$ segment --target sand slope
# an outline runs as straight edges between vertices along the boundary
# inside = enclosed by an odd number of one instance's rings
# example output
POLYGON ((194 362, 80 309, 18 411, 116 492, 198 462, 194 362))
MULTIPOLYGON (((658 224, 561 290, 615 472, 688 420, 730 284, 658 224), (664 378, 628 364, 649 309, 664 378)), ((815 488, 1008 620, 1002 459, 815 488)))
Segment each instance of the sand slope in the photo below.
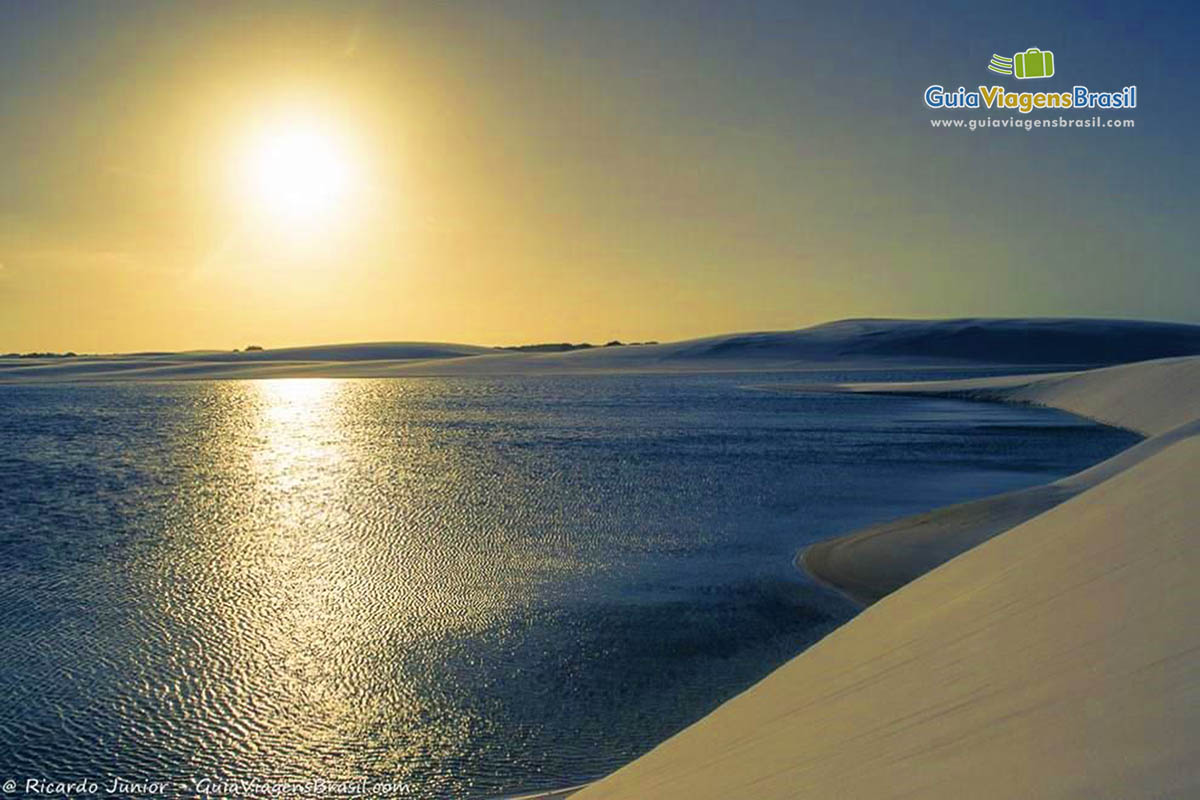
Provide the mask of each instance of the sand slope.
POLYGON ((470 345, 420 342, 374 342, 244 351, 196 351, 172 353, 146 353, 119 355, 40 358, 0 358, 0 381, 85 381, 305 377, 367 377, 408 365, 483 356, 495 353, 493 349, 470 345))
POLYGON ((1200 423, 1177 422, 1200 418, 1200 359, 1183 358, 1076 373, 907 384, 857 384, 841 386, 841 390, 887 393, 927 394, 1052 405, 1156 436, 1095 467, 1053 483, 957 505, 893 521, 812 545, 800 554, 798 563, 820 581, 839 589, 861 604, 870 604, 961 553, 1032 518, 1162 450, 1172 442, 1200 432, 1200 423))
POLYGON ((1200 430, 1196 405, 1200 392, 1200 358, 1145 363, 1090 373, 941 386, 937 389, 1052 405, 1152 434, 1166 433, 1065 482, 1075 495, 941 566, 884 599, 755 686, 643 757, 575 796, 581 800, 605 798, 708 798, 1055 797, 1100 798, 1185 797, 1200 795, 1200 628, 1193 619, 1200 602, 1199 557, 1193 540, 1200 526, 1200 430))
POLYGON ((1161 434, 1200 417, 1200 360, 1192 356, 1159 360, 1151 363, 1135 363, 1088 371, 1032 376, 1010 376, 957 381, 945 381, 914 384, 858 384, 842 388, 855 391, 933 394, 966 398, 1047 405, 1149 435, 1161 434))
POLYGON ((733 334, 662 344, 595 348, 562 353, 511 352, 469 345, 411 342, 373 343, 277 349, 237 353, 212 351, 39 359, 0 358, 0 381, 147 380, 215 378, 358 377, 537 374, 630 371, 654 372, 857 369, 976 365, 1110 364, 1150 358, 1200 353, 1200 326, 1123 320, 1056 319, 983 319, 915 320, 873 319, 840 321, 799 330, 733 334))
POLYGON ((840 591, 861 605, 870 605, 958 555, 1045 512, 1076 494, 1053 483, 968 502, 875 525, 853 533, 813 544, 798 554, 797 564, 822 583, 840 591))

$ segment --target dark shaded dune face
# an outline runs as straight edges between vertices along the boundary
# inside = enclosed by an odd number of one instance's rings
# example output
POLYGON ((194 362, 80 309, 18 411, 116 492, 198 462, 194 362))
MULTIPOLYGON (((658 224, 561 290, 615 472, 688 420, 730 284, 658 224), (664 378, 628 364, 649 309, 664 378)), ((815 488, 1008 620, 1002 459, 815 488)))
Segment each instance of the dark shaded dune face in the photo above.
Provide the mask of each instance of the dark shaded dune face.
POLYGON ((912 331, 902 330, 861 337, 843 349, 843 354, 912 355, 1019 363, 1111 364, 1200 353, 1200 327, 1149 323, 1013 321, 964 325, 956 328, 944 325, 912 331))
POLYGON ((738 335, 700 342, 677 350, 671 357, 681 359, 765 359, 826 361, 842 358, 906 358, 1024 364, 1105 365, 1200 353, 1200 326, 1115 320, 968 319, 932 321, 894 320, 848 320, 797 331, 738 335))
POLYGON ((717 358, 816 358, 829 357, 830 353, 822 351, 817 342, 808 341, 804 338, 804 331, 793 334, 758 334, 734 337, 717 343, 692 355, 717 358))

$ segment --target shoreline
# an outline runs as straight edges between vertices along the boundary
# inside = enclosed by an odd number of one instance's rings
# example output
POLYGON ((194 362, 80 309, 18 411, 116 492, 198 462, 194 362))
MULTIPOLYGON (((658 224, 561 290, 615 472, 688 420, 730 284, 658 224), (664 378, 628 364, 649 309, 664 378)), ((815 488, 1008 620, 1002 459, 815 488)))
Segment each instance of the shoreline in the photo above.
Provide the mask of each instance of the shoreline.
MULTIPOLYGON (((656 797, 665 800, 715 800, 743 796, 769 800, 804 797, 1078 797, 1187 796, 1200 789, 1200 709, 1193 701, 1200 668, 1200 632, 1190 622, 1200 591, 1193 577, 1200 564, 1193 542, 1200 512, 1200 357, 1145 362, 1075 373, 913 384, 840 386, 837 391, 920 394, 1049 406, 1148 437, 1104 462, 1050 484, 929 512, 840 536, 842 563, 858 570, 859 592, 881 588, 868 568, 895 573, 898 562, 916 576, 757 684, 643 756, 581 791, 576 800, 656 797)), ((840 550, 832 546, 797 561, 816 561, 840 550)))
MULTIPOLYGON (((1200 432, 1200 421, 1160 436, 1150 436, 1109 458, 1076 473, 1048 483, 947 506, 871 525, 803 548, 792 559, 795 566, 820 585, 838 593, 863 609, 957 556, 1060 505, 1183 438, 1200 432)), ((812 392, 886 394, 934 397, 1022 405, 1045 405, 1109 427, 1124 429, 1146 436, 1145 432, 1048 403, 1036 403, 1000 396, 1001 391, 1024 387, 1031 382, 1081 374, 1077 372, 1050 372, 955 380, 889 384, 807 384, 747 386, 751 390, 779 392, 812 392)), ((499 800, 563 800, 607 780, 603 777, 593 782, 567 788, 505 798, 499 800)))
MULTIPOLYGON (((1048 483, 880 523, 807 546, 796 554, 795 565, 821 585, 834 589, 864 608, 961 554, 1048 511, 1192 433, 1196 423, 1179 428, 1145 439, 1107 460, 1072 475, 1048 483)), ((1146 436, 1149 432, 1080 411, 1069 404, 1040 403, 1024 398, 1039 385, 1089 374, 1084 372, 1027 376, 1012 376, 919 384, 846 384, 792 387, 791 391, 825 391, 869 394, 942 397, 982 402, 1050 406, 1094 422, 1131 431, 1146 436)))
POLYGON ((504 795, 494 800, 563 800, 587 788, 592 783, 584 783, 568 787, 557 789, 537 791, 530 793, 515 795, 504 795))
POLYGON ((809 545, 795 556, 795 565, 816 582, 841 594, 864 609, 951 559, 1048 511, 1076 495, 1051 483, 962 503, 882 523, 809 545))
MULTIPOLYGON (((1086 414, 1058 404, 1033 402, 1010 395, 1036 383, 1089 373, 1092 369, 1079 372, 1053 372, 915 383, 877 384, 795 384, 745 387, 754 390, 777 392, 818 392, 918 396, 1021 405, 1041 405, 1070 413, 1099 424, 1129 430, 1147 437, 1106 460, 1049 483, 1003 493, 882 522, 806 546, 795 554, 793 564, 818 584, 844 596, 863 610, 959 555, 1036 518, 1179 441, 1200 432, 1200 420, 1158 435, 1086 414)), ((605 777, 591 783, 501 800, 563 800, 596 785, 604 785, 605 777)))
POLYGON ((764 360, 758 361, 714 360, 645 362, 634 365, 582 365, 553 360, 547 355, 513 354, 509 355, 466 356, 443 359, 403 359, 340 361, 271 361, 260 363, 236 363, 180 360, 159 358, 143 361, 104 357, 83 357, 36 364, 0 357, 0 385, 36 386, 70 384, 99 385, 126 383, 183 383, 201 381, 312 379, 470 378, 636 375, 678 375, 859 372, 983 372, 1009 376, 1020 370, 1044 370, 1047 375, 1064 368, 1077 369, 1081 365, 1002 363, 967 361, 906 359, 878 360, 764 360))

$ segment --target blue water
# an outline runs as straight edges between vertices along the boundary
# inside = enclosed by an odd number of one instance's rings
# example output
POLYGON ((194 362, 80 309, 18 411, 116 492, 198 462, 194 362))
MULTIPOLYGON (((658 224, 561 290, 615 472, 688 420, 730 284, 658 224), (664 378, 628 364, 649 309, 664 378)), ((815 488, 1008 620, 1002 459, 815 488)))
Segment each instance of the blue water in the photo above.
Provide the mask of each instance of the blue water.
POLYGON ((370 380, 305 380, 0 387, 0 777, 170 780, 173 794, 192 796, 196 780, 388 780, 399 797, 472 797, 571 784, 607 773, 693 721, 854 615, 851 606, 794 570, 793 555, 804 544, 891 517, 1037 483, 1078 470, 1132 444, 1133 436, 1051 411, 929 399, 747 391, 743 385, 796 379, 783 374, 370 380))

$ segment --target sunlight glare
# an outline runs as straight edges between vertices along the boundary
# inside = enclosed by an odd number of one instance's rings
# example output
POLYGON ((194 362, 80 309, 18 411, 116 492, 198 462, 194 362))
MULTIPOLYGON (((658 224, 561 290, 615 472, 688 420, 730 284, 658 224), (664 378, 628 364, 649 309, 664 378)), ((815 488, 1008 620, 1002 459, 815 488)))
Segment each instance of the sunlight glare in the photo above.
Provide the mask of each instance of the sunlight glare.
POLYGON ((237 191, 250 212, 274 225, 293 230, 328 226, 349 216, 353 196, 360 188, 361 179, 353 148, 337 128, 324 120, 300 117, 273 120, 257 128, 246 141, 237 168, 237 191))

